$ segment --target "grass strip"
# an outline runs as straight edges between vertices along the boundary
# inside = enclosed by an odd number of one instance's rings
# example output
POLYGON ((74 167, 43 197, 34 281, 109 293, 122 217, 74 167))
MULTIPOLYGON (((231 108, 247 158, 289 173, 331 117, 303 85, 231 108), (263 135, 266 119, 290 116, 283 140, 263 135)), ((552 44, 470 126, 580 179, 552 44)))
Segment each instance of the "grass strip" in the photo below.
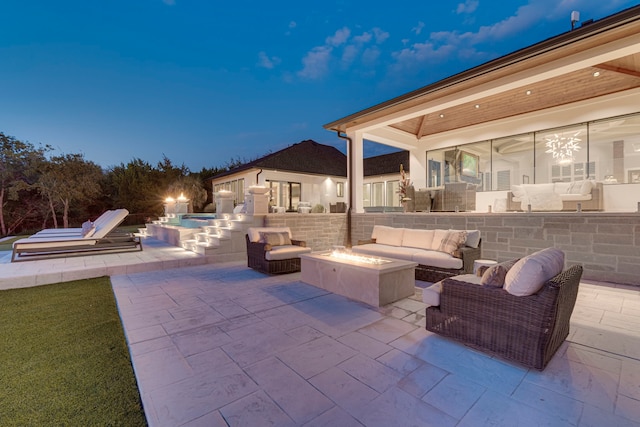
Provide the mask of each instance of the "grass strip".
POLYGON ((29 288, 0 291, 0 424, 4 426, 22 425, 36 425, 40 426, 59 425, 143 426, 147 425, 109 278, 98 278, 29 288))

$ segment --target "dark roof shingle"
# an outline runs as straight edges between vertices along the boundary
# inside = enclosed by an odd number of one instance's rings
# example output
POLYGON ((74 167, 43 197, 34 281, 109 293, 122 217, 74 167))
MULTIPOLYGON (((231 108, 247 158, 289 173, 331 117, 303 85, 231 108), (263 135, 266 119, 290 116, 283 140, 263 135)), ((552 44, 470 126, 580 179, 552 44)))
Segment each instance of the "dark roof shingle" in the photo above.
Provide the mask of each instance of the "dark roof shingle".
POLYGON ((400 165, 402 164, 405 171, 409 172, 409 151, 399 151, 397 152, 366 158, 363 161, 364 176, 384 175, 393 174, 400 174, 400 165))
POLYGON ((233 174, 252 168, 258 168, 323 175, 338 176, 346 177, 347 173, 347 156, 334 147, 318 143, 312 140, 305 140, 288 147, 214 176, 214 179, 233 174))
MULTIPOLYGON (((334 147, 318 143, 312 140, 304 140, 286 148, 249 162, 227 171, 214 175, 212 180, 244 171, 253 168, 266 169, 322 175, 347 177, 347 156, 334 147)), ((404 166, 405 171, 409 172, 409 151, 399 151, 363 159, 364 176, 385 175, 399 173, 400 164, 404 166)))

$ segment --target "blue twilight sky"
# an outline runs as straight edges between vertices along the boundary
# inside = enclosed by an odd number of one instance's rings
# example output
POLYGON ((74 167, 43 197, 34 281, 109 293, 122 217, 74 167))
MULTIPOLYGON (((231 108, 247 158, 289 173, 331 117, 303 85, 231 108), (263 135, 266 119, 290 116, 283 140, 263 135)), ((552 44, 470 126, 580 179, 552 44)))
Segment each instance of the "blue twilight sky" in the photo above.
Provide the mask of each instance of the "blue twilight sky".
MULTIPOLYGON (((634 0, 514 0, 412 1, 384 2, 336 0, 217 1, 211 0, 3 0, 0 4, 0 131, 26 142, 53 145, 57 153, 83 153, 85 158, 108 168, 138 157, 155 165, 165 155, 177 165, 184 164, 192 170, 224 165, 231 159, 251 160, 309 138, 344 150, 345 144, 322 125, 569 30, 571 10, 580 10, 581 20, 599 19, 637 4, 634 0)), ((389 151, 368 146, 369 156, 389 151)))

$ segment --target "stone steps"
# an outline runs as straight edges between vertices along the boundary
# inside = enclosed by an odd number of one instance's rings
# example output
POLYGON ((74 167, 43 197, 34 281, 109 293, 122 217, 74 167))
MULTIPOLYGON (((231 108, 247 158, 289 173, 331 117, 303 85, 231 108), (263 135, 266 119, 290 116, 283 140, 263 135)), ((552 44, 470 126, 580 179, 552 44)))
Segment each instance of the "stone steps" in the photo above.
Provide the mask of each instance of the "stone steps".
POLYGON ((221 214, 220 218, 206 220, 200 228, 191 228, 174 225, 175 217, 165 217, 138 230, 141 236, 153 237, 190 251, 203 255, 213 255, 215 260, 226 261, 233 261, 246 259, 246 248, 245 235, 248 228, 252 226, 262 226, 264 222, 264 216, 254 216, 236 213, 232 214, 221 214))

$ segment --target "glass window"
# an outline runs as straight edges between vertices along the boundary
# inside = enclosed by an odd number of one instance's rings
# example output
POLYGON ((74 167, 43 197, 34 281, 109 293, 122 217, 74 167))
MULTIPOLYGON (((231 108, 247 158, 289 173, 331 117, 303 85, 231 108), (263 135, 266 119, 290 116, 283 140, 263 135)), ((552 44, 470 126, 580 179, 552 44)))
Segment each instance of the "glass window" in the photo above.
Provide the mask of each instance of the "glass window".
POLYGON ((386 181, 386 206, 399 206, 401 205, 399 197, 399 181, 386 181))
POLYGON ((269 185, 271 190, 271 195, 269 203, 272 206, 284 207, 288 211, 296 211, 298 205, 300 201, 301 191, 301 184, 297 182, 277 181, 269 181, 269 185))
POLYGON ((339 197, 344 197, 344 182, 337 182, 336 185, 336 196, 339 197))
POLYGON ((602 181, 607 184, 634 183, 640 183, 640 133, 636 130, 640 129, 640 115, 633 115, 600 121, 589 124, 589 175, 598 181, 602 181))
POLYGON ((510 190, 511 185, 517 184, 521 184, 525 181, 532 183, 534 182, 534 153, 533 149, 534 145, 534 134, 523 134, 497 139, 492 141, 492 178, 491 180, 491 190, 510 190))
POLYGON ((482 142, 469 144, 463 146, 431 151, 427 152, 427 186, 432 188, 440 186, 444 183, 455 182, 465 182, 477 185, 479 191, 490 191, 490 176, 485 178, 485 172, 491 172, 491 145, 489 141, 482 142), (489 182, 489 186, 485 188, 485 182, 489 182))
POLYGON ((238 204, 240 204, 244 203, 244 179, 239 179, 238 182, 236 199, 238 204))
POLYGON ((372 184, 372 206, 385 206, 384 195, 384 183, 382 182, 376 182, 372 184))
POLYGON ((371 184, 367 183, 368 184, 363 184, 363 207, 368 207, 372 206, 371 201, 371 184))
POLYGON ((443 183, 443 176, 444 150, 435 150, 427 152, 427 187, 433 188, 434 187, 440 187, 443 183))
MULTIPOLYGON (((491 141, 486 141, 470 145, 468 150, 477 155, 478 155, 478 160, 477 181, 473 181, 477 184, 477 191, 491 191, 492 180, 491 179, 491 159, 491 141)), ((468 148, 465 146, 461 148, 468 148)))

